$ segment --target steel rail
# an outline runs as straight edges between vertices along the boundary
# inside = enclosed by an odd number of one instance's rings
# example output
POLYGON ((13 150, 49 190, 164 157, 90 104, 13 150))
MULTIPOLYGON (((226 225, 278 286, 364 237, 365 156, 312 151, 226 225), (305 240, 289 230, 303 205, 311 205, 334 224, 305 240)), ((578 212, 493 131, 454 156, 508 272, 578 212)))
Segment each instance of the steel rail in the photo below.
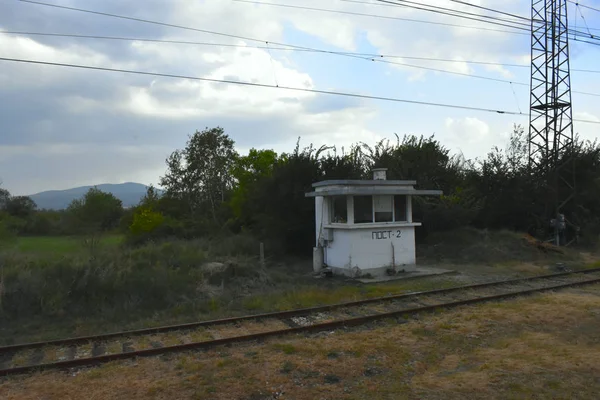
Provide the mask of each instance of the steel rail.
POLYGON ((65 369, 86 366, 94 366, 108 362, 139 357, 145 357, 190 350, 198 350, 237 343, 247 342, 296 333, 304 333, 355 326, 379 320, 402 317, 435 310, 453 308, 464 305, 474 304, 566 288, 581 286, 591 284, 600 283, 600 278, 593 279, 550 286, 487 296, 477 297, 458 301, 425 306, 409 309, 405 309, 382 313, 322 323, 259 333, 178 345, 91 357, 34 365, 17 367, 0 370, 0 377, 50 369, 65 369))
POLYGON ((147 335, 200 328, 203 327, 237 323, 251 320, 280 319, 306 315, 313 313, 330 311, 346 307, 358 306, 380 302, 400 300, 419 296, 451 293, 456 291, 506 285, 536 280, 557 278, 579 274, 586 274, 600 272, 600 268, 573 271, 500 281, 496 281, 425 291, 414 292, 333 304, 283 311, 249 315, 181 324, 110 333, 46 341, 16 344, 0 347, 0 354, 28 349, 34 349, 49 346, 61 346, 82 344, 94 341, 104 341, 120 337, 127 337, 147 335))

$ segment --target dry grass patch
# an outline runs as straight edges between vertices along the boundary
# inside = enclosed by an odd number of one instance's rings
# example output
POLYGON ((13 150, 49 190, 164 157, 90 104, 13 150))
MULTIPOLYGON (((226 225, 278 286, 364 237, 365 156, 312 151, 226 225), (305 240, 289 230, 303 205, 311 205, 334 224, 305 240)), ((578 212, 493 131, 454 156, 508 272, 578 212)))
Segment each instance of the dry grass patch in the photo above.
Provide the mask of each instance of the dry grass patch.
POLYGON ((449 312, 425 315, 406 323, 391 321, 344 331, 326 332, 308 337, 299 335, 270 340, 263 344, 245 345, 112 364, 81 372, 75 376, 57 372, 50 372, 0 381, 0 399, 78 399, 82 398, 143 399, 154 398, 252 400, 275 398, 284 399, 459 399, 563 398, 595 399, 600 388, 600 342, 588 333, 600 331, 600 285, 581 289, 520 299, 501 303, 464 307, 449 312))

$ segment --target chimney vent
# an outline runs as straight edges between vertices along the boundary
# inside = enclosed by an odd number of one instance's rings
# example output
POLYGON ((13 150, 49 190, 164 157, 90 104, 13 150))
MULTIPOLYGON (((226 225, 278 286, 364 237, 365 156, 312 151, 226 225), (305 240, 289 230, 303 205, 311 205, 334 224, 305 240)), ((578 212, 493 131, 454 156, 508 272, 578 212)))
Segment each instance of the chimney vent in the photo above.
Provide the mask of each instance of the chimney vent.
POLYGON ((387 179, 386 174, 387 168, 377 168, 372 170, 373 172, 373 180, 385 180, 387 179))

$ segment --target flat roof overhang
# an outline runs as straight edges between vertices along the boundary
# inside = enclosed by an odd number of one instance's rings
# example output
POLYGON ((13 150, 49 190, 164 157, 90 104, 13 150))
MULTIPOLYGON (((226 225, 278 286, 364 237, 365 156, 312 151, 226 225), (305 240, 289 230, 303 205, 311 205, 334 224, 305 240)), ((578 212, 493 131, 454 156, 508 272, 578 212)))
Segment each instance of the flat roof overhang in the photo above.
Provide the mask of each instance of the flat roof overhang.
POLYGON ((343 185, 360 186, 411 186, 416 185, 416 181, 412 180, 328 180, 317 182, 312 184, 312 187, 335 186, 343 185))
POLYGON ((419 190, 411 188, 401 187, 380 187, 376 188, 350 187, 343 187, 341 188, 337 188, 327 189, 306 193, 305 197, 349 196, 362 195, 410 195, 414 196, 425 195, 441 196, 444 193, 440 190, 419 190))

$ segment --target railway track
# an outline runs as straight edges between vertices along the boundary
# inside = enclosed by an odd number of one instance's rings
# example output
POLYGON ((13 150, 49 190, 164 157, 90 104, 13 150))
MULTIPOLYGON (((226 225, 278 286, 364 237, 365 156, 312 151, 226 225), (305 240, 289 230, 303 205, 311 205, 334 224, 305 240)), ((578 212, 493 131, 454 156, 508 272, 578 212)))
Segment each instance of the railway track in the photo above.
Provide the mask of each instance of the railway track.
POLYGON ((287 334, 315 332, 365 324, 373 321, 392 318, 403 318, 412 315, 433 310, 508 298, 516 296, 589 284, 600 283, 600 268, 478 284, 421 292, 417 292, 309 308, 169 326, 106 334, 0 347, 0 376, 28 373, 46 369, 65 369, 91 366, 112 361, 198 349, 206 349, 227 344, 253 341, 287 334))

